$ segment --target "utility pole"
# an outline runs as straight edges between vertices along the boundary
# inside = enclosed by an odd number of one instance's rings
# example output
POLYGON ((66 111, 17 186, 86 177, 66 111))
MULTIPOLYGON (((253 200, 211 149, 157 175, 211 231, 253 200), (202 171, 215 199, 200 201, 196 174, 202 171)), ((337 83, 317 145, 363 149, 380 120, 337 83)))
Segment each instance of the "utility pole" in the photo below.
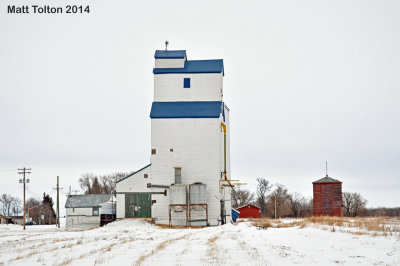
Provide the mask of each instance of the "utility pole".
POLYGON ((23 230, 26 230, 25 226, 26 220, 25 221, 26 215, 26 211, 25 206, 26 202, 25 197, 25 185, 27 182, 28 184, 30 180, 28 179, 26 179, 26 174, 30 174, 31 168, 25 168, 25 167, 21 169, 18 168, 18 174, 23 174, 23 178, 18 181, 21 183, 23 183, 23 200, 24 204, 23 215, 24 218, 23 223, 23 230))
POLYGON ((59 229, 60 227, 60 222, 59 207, 59 190, 64 188, 60 188, 59 185, 59 176, 57 176, 57 185, 55 189, 57 190, 57 225, 59 229))

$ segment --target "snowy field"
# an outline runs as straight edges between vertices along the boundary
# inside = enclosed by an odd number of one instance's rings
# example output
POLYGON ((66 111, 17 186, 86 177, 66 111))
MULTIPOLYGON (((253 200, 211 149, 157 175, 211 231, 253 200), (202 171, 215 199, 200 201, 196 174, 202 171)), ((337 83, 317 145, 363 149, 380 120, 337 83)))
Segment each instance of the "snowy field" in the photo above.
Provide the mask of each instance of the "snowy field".
POLYGON ((298 226, 290 227, 260 229, 249 222, 242 222, 235 225, 228 225, 196 229, 173 229, 160 227, 139 219, 127 219, 112 223, 102 228, 83 231, 68 231, 58 229, 53 226, 29 226, 25 232, 20 225, 0 225, 0 265, 93 265, 97 264, 110 265, 294 265, 400 265, 400 239, 399 234, 379 236, 357 234, 321 227, 309 225, 302 228, 298 226))

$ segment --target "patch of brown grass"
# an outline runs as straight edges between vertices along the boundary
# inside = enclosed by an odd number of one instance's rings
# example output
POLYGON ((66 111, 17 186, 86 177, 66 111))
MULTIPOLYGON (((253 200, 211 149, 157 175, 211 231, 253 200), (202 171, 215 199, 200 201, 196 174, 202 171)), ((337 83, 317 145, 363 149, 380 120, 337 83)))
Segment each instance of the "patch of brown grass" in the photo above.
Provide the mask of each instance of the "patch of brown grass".
POLYGON ((208 243, 211 244, 213 244, 219 237, 218 236, 214 236, 213 238, 208 239, 208 243))
POLYGON ((142 264, 144 261, 144 260, 158 252, 163 249, 167 246, 174 242, 182 239, 188 236, 190 234, 187 234, 180 237, 172 239, 167 240, 162 242, 154 249, 149 253, 145 255, 143 255, 136 261, 134 265, 138 266, 142 264))
POLYGON ((72 259, 71 258, 67 258, 65 259, 59 264, 56 266, 62 266, 70 264, 72 261, 72 259))
POLYGON ((30 252, 30 253, 26 255, 26 257, 30 257, 39 253, 38 251, 34 251, 30 252))
POLYGON ((251 220, 251 223, 252 225, 257 227, 261 229, 268 229, 270 227, 274 227, 272 221, 269 219, 265 219, 265 218, 263 219, 255 219, 251 220))
POLYGON ((200 229, 205 227, 203 226, 193 226, 177 225, 171 225, 171 226, 164 224, 155 224, 157 227, 165 229, 184 229, 188 228, 195 229, 200 229))
POLYGON ((313 217, 306 218, 299 220, 295 220, 287 222, 283 222, 279 220, 264 218, 251 220, 251 224, 259 228, 267 229, 268 227, 283 228, 295 227, 304 228, 308 226, 319 226, 323 230, 329 230, 332 232, 344 232, 356 235, 386 236, 398 235, 400 237, 400 218, 378 217, 367 217, 357 218, 330 216, 315 216, 313 217), (360 229, 360 231, 343 230, 346 228, 360 229))

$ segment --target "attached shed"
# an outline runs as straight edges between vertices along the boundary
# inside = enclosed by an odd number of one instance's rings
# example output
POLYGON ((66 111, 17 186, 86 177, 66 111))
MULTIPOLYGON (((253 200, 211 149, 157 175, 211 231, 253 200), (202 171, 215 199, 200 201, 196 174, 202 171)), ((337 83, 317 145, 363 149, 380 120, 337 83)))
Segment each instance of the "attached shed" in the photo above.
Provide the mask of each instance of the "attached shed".
POLYGON ((338 180, 332 178, 327 176, 314 182, 313 183, 313 200, 314 216, 319 216, 323 215, 332 216, 342 216, 342 182, 338 180))
POLYGON ((250 204, 239 207, 238 209, 240 213, 239 218, 259 218, 260 216, 260 208, 259 208, 256 206, 250 204))
POLYGON ((118 181, 116 185, 117 199, 117 218, 151 217, 151 206, 152 204, 151 189, 147 187, 147 183, 151 183, 151 164, 148 165, 129 175, 118 181))
POLYGON ((100 226, 100 222, 101 204, 107 202, 111 201, 112 196, 108 194, 88 194, 86 195, 73 195, 69 196, 65 205, 66 211, 66 229, 88 229, 98 227, 100 226))

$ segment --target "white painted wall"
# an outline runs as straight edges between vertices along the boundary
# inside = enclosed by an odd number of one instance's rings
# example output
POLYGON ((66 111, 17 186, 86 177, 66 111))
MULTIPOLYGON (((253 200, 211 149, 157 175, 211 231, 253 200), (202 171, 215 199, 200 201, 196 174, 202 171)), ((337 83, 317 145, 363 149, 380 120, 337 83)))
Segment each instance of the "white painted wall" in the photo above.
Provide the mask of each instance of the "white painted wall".
POLYGON ((116 217, 119 218, 125 218, 125 194, 118 194, 115 196, 117 196, 116 213, 116 217))
POLYGON ((66 228, 67 230, 74 229, 86 229, 98 227, 100 226, 100 218, 101 206, 99 209, 99 216, 92 216, 93 212, 93 208, 91 207, 87 207, 89 208, 66 208, 66 228))
POLYGON ((95 228, 100 226, 100 216, 71 216, 66 218, 66 228, 67 230, 74 229, 88 229, 95 228))
POLYGON ((183 59, 155 59, 155 68, 184 68, 186 59, 185 58, 183 59))
POLYGON ((116 184, 117 198, 116 218, 125 218, 125 195, 118 193, 135 192, 151 192, 151 189, 147 188, 147 183, 151 183, 151 173, 152 175, 151 166, 148 167, 121 181, 116 184), (148 177, 145 178, 146 173, 148 177))
POLYGON ((151 183, 151 167, 153 166, 150 166, 121 181, 116 184, 116 189, 117 193, 128 192, 150 192, 150 188, 147 188, 147 183, 151 183), (146 173, 148 177, 146 179, 145 177, 146 173))
MULTIPOLYGON (((151 156, 152 170, 152 182, 163 185, 169 185, 174 183, 174 167, 182 167, 182 183, 187 184, 191 184, 195 182, 201 182, 207 184, 207 202, 209 205, 209 221, 211 225, 217 225, 220 217, 220 200, 222 196, 219 190, 219 184, 220 174, 223 170, 223 153, 221 155, 221 148, 223 152, 223 132, 221 130, 221 119, 152 119, 152 149, 156 149, 156 154, 151 156), (174 152, 169 152, 171 147, 174 152)), ((152 215, 156 220, 157 223, 168 223, 169 218, 168 214, 169 196, 153 195, 153 199, 157 201, 152 207, 152 215)), ((175 218, 174 224, 184 223, 185 219, 185 212, 180 213, 172 213, 175 218)), ((196 211, 193 218, 201 218, 205 217, 204 212, 196 211)), ((161 189, 152 189, 152 191, 158 191, 161 189)))
MULTIPOLYGON (((87 207, 89 208, 66 208, 66 216, 82 215, 87 216, 92 216, 92 212, 93 208, 91 207, 87 207)), ((100 211, 101 207, 100 209, 99 207, 99 213, 100 211)))
POLYGON ((158 74, 154 75, 154 101, 158 102, 179 101, 222 101, 223 76, 222 73, 212 73, 210 74, 158 74), (184 88, 184 78, 191 78, 191 88, 184 88))

